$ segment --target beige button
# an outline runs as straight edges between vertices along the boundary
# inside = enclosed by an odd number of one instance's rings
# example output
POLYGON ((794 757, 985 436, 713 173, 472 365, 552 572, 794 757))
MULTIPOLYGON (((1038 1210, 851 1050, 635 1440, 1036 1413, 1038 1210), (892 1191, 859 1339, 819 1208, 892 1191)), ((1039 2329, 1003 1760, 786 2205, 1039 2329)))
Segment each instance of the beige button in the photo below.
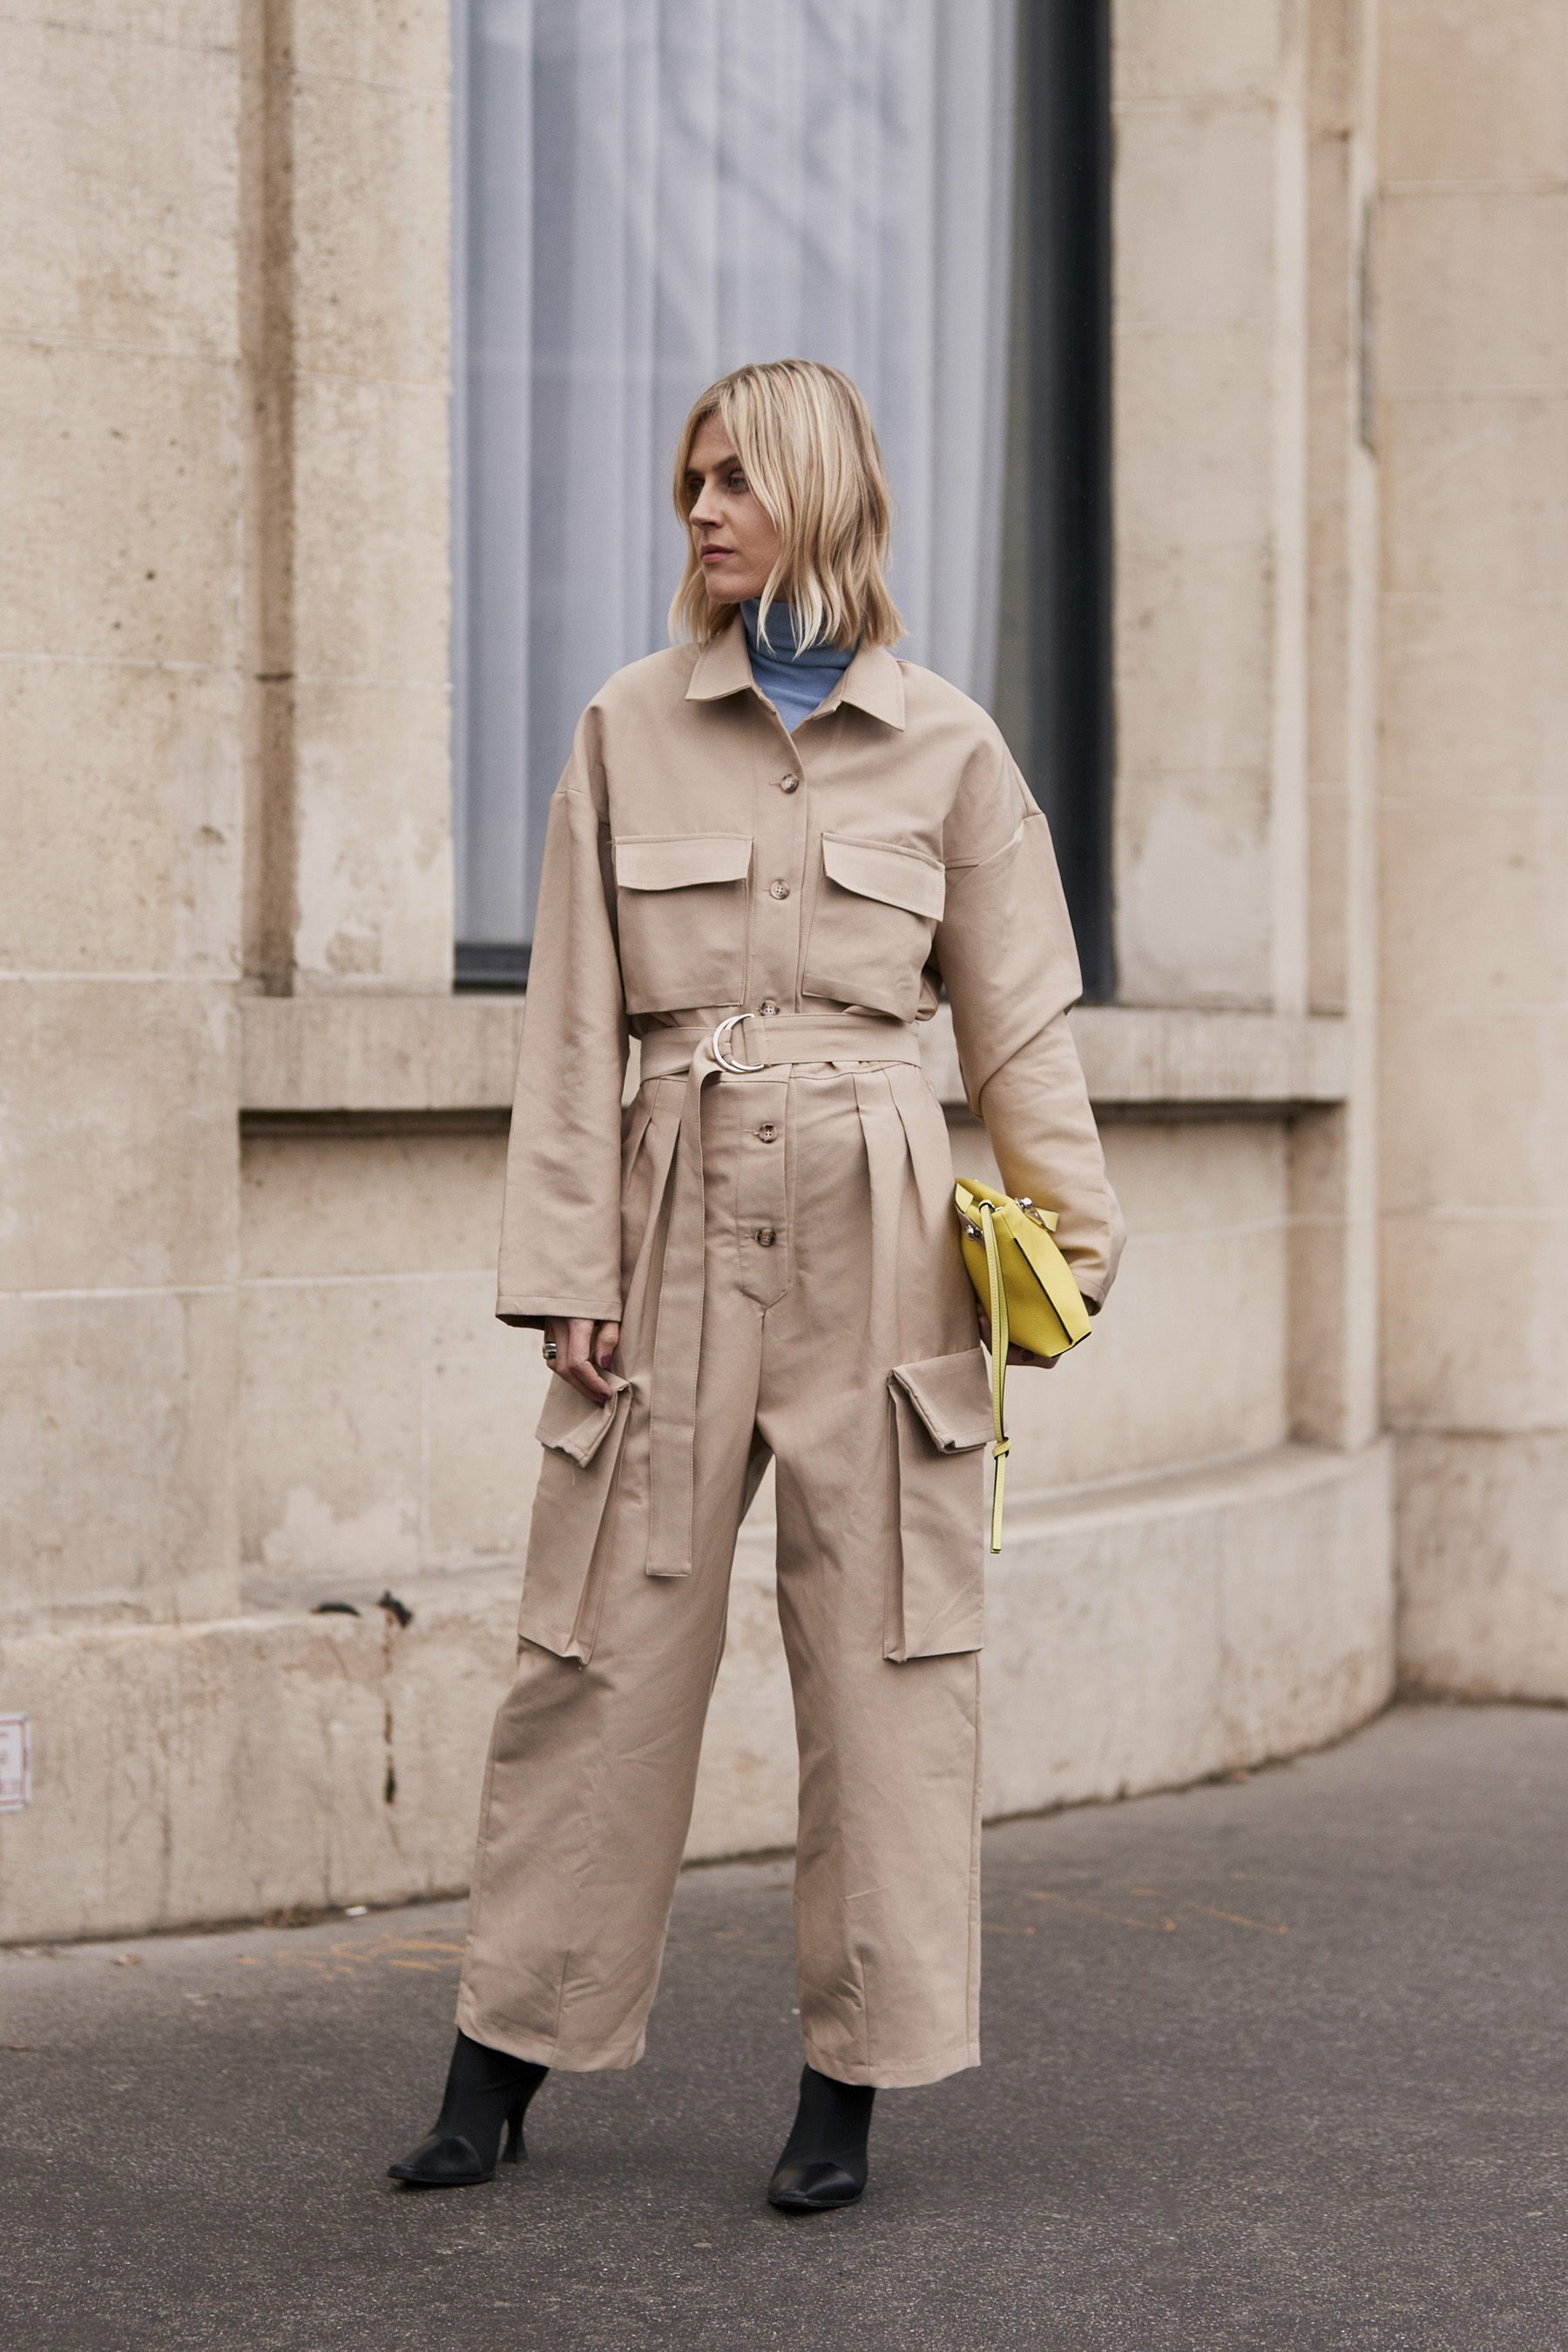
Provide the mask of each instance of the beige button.
POLYGON ((761 1007, 761 1012, 764 1016, 779 1014, 780 1009, 779 1003, 769 1000, 763 1002, 761 1007))
POLYGON ((771 1228, 761 1228, 756 1231, 755 1237, 758 1244, 765 1248, 773 1246, 776 1239, 775 1231, 771 1228))
POLYGON ((785 775, 780 779, 781 789, 787 793, 791 793, 798 789, 800 779, 793 775, 785 775))
POLYGON ((765 1121, 756 1131, 758 1138, 765 1143, 770 1143, 777 1138, 777 1127, 773 1123, 765 1121))
POLYGON ((776 900, 784 900, 789 897, 789 886, 782 881, 775 881, 770 885, 770 895, 776 900))

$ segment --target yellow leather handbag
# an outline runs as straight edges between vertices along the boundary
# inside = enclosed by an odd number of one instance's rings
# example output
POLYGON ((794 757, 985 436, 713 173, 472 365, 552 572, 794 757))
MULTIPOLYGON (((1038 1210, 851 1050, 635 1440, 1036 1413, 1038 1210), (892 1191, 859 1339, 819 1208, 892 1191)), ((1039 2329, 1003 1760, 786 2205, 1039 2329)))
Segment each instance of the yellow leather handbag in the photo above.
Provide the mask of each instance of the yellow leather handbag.
POLYGON ((1066 1260, 1052 1238, 1058 1213, 1038 1209, 1029 1201, 996 1192, 975 1180, 959 1179, 954 1187, 963 1262, 982 1308, 989 1316, 994 1465, 990 1552, 1001 1550, 1005 1469, 1010 1445, 1005 1425, 1005 1384, 1008 1347, 1014 1343, 1040 1357, 1055 1358, 1089 1335, 1091 1319, 1066 1260))

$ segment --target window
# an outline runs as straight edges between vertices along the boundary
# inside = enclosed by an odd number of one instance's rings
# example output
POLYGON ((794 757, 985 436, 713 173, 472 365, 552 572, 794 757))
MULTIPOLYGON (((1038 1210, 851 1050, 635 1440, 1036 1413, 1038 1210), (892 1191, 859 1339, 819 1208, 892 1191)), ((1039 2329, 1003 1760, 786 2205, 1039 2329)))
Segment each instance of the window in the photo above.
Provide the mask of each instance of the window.
POLYGON ((1110 824, 1114 756, 1111 620, 1113 572, 1110 476, 1110 56, 1109 0, 1024 0, 1019 17, 1016 156, 1002 611, 995 714, 1050 823, 1089 1000, 1113 995, 1110 824))
MULTIPOLYGON (((1057 334, 1061 307, 1091 317, 1104 208, 1066 235, 1052 207, 1079 203, 1104 142, 1072 127, 1104 41, 1102 0, 792 0, 789 7, 723 8, 708 0, 456 0, 454 681, 458 985, 516 986, 525 978, 546 810, 581 709, 610 672, 667 642, 666 610, 684 557, 668 475, 679 422, 702 385, 744 359, 798 353, 840 365, 859 382, 877 422, 897 503, 892 586, 910 627, 905 649, 988 704, 998 683, 998 607, 1004 576, 1004 464, 1030 478, 1027 498, 1006 492, 1010 612, 1000 671, 1003 709, 1032 778, 1100 778, 1110 737, 1089 725, 1101 688, 1108 552, 1097 547, 1104 455, 1083 454, 1103 425, 1103 372, 1078 380, 1098 327, 1057 334), (1069 509, 1059 575, 1050 552, 1069 509), (1014 123, 1025 133, 1015 186, 1014 123)), ((1094 921, 1101 810, 1082 823, 1061 793, 1053 811, 1078 919, 1094 921)))

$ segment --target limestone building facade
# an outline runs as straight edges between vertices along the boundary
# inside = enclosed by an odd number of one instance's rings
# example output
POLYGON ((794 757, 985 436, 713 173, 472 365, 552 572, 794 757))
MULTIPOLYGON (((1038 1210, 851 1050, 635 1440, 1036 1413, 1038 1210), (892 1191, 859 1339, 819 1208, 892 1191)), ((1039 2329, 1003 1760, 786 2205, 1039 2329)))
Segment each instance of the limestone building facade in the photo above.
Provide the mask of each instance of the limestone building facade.
MULTIPOLYGON (((28 1722, 31 1802, 0 1815, 0 1937, 35 1941, 461 1887, 490 1708, 508 1677, 543 1372, 535 1342, 492 1321, 494 1254, 519 995, 454 990, 451 719, 452 34, 445 0, 21 0, 1 28, 4 803, 0 915, 0 1714, 28 1722)), ((1184 1781, 1331 1738, 1379 1708, 1400 1680, 1464 1696, 1568 1697, 1568 14, 1553 0, 1116 0, 1111 35, 1115 996, 1074 1016, 1131 1236, 1111 1311, 1079 1358, 1016 1397, 1008 1544, 992 1579, 986 1664, 988 1811, 997 1815, 1184 1781)), ((793 1833, 793 1734, 771 1598, 765 1493, 742 1538, 690 1849, 698 1856, 778 1847, 793 1833)), ((940 1023, 929 1045, 962 1167, 987 1167, 940 1023)))

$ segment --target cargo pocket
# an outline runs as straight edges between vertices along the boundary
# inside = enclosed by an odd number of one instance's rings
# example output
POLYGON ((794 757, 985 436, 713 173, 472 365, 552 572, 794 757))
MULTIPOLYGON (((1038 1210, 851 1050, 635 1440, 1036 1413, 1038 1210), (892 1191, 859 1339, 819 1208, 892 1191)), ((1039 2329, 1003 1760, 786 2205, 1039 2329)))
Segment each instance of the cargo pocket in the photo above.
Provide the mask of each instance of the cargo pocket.
POLYGON ((631 1396, 631 1385, 618 1375, 609 1374, 616 1394, 605 1403, 594 1406, 565 1381, 552 1375, 536 1435, 544 1451, 533 1508, 519 1625, 520 1637, 561 1656, 586 1660, 591 1643, 591 1620, 596 1612, 589 1588, 599 1536, 616 1476, 631 1396))
POLYGON ((615 850, 620 960, 626 1010, 632 1014, 740 1004, 743 1000, 746 952, 747 892, 752 844, 750 835, 683 835, 616 840, 615 850))
POLYGON ((866 1007, 912 1021, 919 1007, 921 977, 945 901, 945 869, 938 861, 909 849, 825 833, 822 841, 822 866, 812 919, 802 986, 803 994, 866 1007))
POLYGON ((886 1614, 885 1655, 893 1662, 978 1650, 983 1643, 984 1449, 993 1433, 989 1384, 984 1350, 976 1349, 893 1369, 889 1383, 893 1412, 897 1515, 886 1614))

